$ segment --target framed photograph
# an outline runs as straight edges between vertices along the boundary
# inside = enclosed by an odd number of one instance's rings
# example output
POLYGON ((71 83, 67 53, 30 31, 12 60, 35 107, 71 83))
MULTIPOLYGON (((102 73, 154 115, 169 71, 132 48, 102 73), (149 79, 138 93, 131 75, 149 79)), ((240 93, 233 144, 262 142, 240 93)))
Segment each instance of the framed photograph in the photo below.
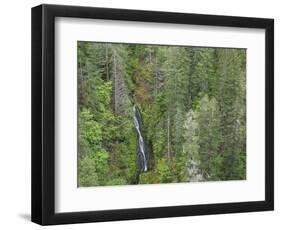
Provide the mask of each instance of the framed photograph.
POLYGON ((42 225, 185 216, 273 210, 274 203, 274 23, 272 19, 145 11, 118 9, 49 5, 40 5, 32 9, 32 221, 42 225))

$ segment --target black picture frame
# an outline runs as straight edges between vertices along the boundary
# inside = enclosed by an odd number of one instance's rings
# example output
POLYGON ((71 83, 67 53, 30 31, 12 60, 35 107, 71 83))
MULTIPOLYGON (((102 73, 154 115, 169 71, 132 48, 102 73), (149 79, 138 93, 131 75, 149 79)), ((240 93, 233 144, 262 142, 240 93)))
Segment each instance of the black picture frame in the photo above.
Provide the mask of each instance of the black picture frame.
POLYGON ((65 224, 89 222, 110 221, 136 219, 201 215, 274 210, 274 205, 274 19, 221 16, 210 15, 177 13, 101 8, 54 5, 40 5, 32 8, 32 210, 32 221, 42 225, 65 224), (55 29, 55 17, 121 20, 130 21, 164 23, 185 24, 219 26, 265 29, 265 103, 265 176, 265 200, 263 201, 196 205, 129 209, 98 211, 55 213, 55 73, 55 29))

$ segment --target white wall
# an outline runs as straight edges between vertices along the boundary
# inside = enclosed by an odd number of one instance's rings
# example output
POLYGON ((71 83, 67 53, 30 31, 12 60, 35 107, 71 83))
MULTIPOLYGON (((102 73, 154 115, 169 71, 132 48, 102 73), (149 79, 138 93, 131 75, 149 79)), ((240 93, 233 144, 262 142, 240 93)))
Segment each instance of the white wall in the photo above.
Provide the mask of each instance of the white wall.
MULTIPOLYGON (((30 8, 43 2, 34 0, 24 1, 1 1, 0 21, 1 25, 0 46, 0 104, 1 108, 0 119, 0 181, 1 185, 0 196, 0 229, 39 229, 38 225, 29 222, 30 214, 30 167, 30 108, 30 42, 30 8)), ((77 5, 153 10, 172 11, 198 13, 275 18, 275 90, 275 163, 275 195, 275 202, 276 210, 272 212, 249 213, 193 217, 186 217, 148 220, 128 221, 67 226, 68 229, 90 229, 94 228, 105 229, 172 229, 229 229, 275 229, 281 218, 281 167, 279 166, 281 145, 281 125, 279 117, 281 116, 280 90, 281 84, 280 78, 276 77, 280 74, 279 63, 281 50, 280 43, 280 7, 277 0, 252 1, 238 0, 227 1, 223 0, 195 0, 191 1, 185 0, 172 0, 168 1, 160 0, 97 0, 93 1, 79 0, 58 0, 56 1, 45 1, 45 3, 77 5)), ((66 226, 56 226, 55 229, 62 229, 66 226)))

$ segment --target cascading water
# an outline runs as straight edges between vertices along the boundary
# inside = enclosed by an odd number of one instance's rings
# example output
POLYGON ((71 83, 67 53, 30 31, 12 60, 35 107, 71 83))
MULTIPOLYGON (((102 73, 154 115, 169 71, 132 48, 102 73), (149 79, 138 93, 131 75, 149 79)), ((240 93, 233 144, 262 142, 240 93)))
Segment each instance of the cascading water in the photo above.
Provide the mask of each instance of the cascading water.
POLYGON ((146 172, 148 168, 147 165, 147 157, 146 148, 143 136, 142 137, 141 122, 141 116, 139 111, 137 107, 134 104, 133 108, 134 114, 134 121, 135 127, 137 131, 138 134, 139 150, 141 162, 141 167, 143 172, 146 172))

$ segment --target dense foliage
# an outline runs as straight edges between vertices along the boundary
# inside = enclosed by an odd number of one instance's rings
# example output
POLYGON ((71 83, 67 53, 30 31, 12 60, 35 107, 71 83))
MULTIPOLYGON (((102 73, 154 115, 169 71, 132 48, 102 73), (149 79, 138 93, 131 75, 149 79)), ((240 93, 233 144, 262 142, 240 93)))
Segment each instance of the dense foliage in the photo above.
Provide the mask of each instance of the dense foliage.
POLYGON ((78 133, 78 180, 79 186, 85 186, 160 183, 223 180, 240 180, 246 178, 246 49, 183 47, 128 44, 119 44, 78 42, 78 106, 79 110, 78 133), (148 172, 143 172, 140 167, 139 158, 139 141, 134 122, 134 104, 139 108, 142 119, 142 131, 148 150, 148 172))

